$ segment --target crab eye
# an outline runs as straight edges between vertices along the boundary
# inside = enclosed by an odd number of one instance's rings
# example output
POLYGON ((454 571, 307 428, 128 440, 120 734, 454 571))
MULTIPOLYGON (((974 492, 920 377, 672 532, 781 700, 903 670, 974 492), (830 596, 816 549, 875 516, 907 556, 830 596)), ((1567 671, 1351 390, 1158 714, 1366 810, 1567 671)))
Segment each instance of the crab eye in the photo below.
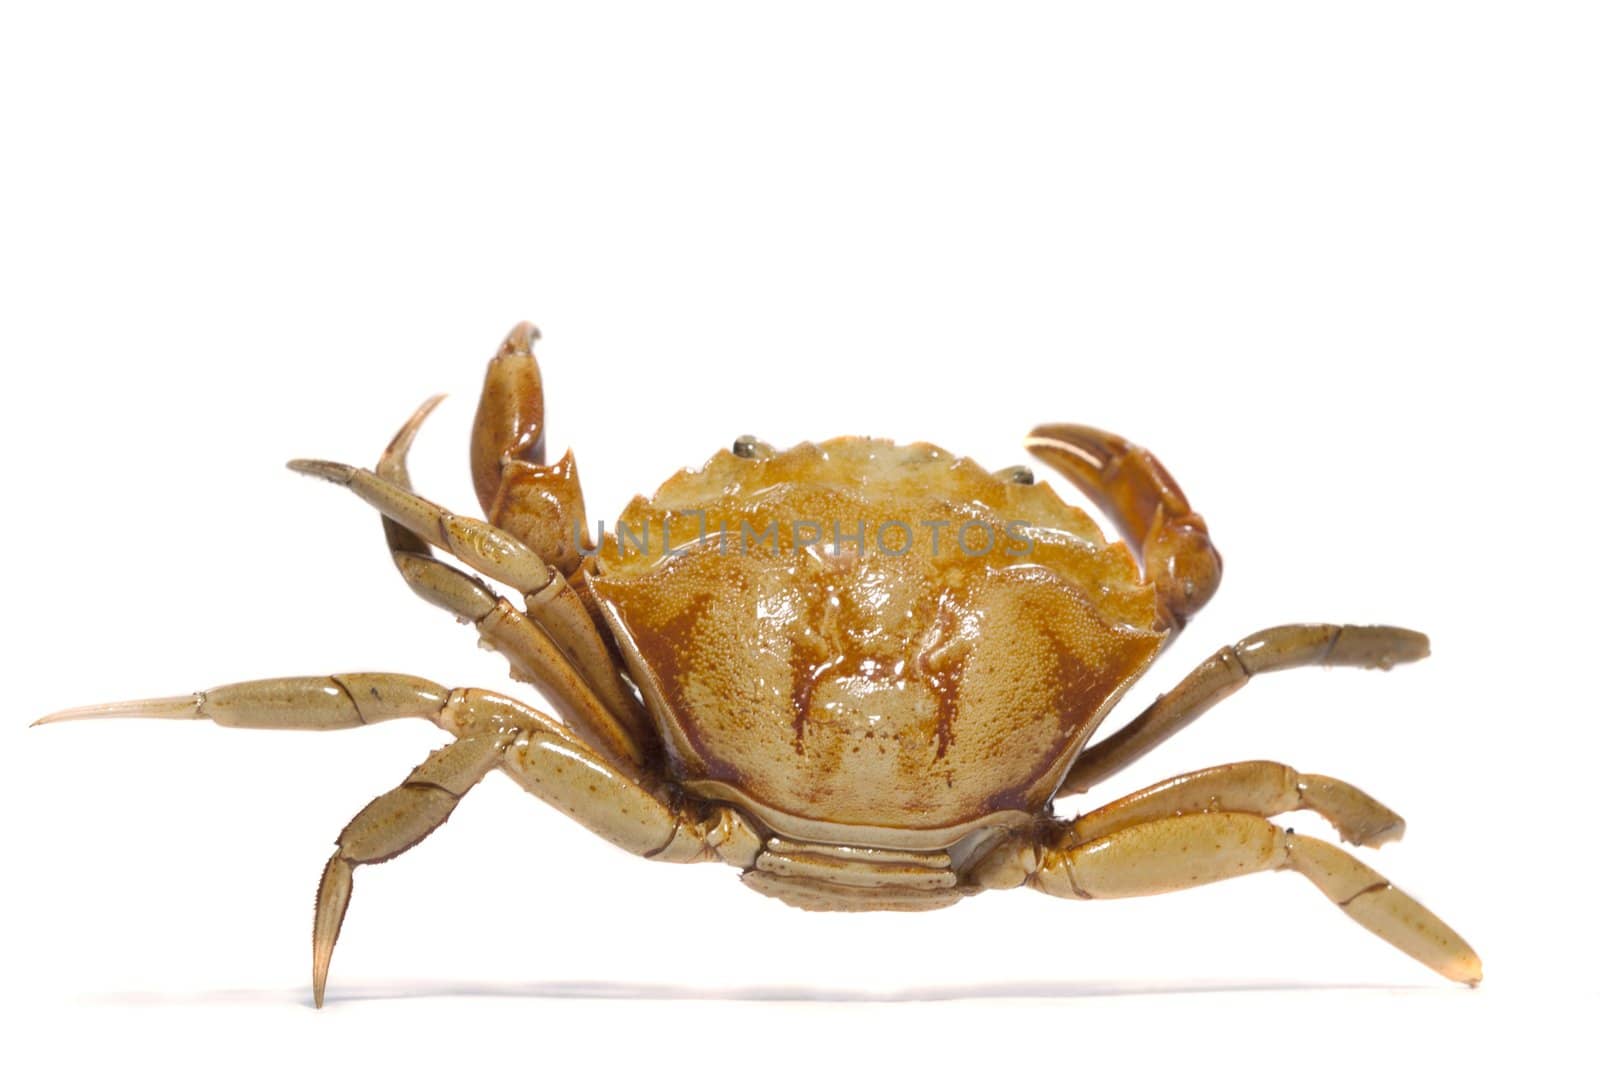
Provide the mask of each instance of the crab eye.
POLYGON ((774 454, 774 450, 771 445, 751 435, 746 434, 737 437, 731 448, 733 454, 741 458, 765 458, 774 454))
POLYGON ((1018 465, 995 471, 995 477, 1023 485, 1032 485, 1036 481, 1032 469, 1024 465, 1018 465))

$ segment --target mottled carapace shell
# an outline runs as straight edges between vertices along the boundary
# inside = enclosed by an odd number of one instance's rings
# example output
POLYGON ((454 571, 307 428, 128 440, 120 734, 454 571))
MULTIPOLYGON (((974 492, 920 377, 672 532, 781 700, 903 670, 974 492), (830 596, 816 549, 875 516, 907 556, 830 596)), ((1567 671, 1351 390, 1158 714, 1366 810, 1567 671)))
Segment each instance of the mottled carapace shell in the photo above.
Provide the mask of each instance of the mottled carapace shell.
POLYGON ((1026 821, 1044 807, 1095 724, 1154 657, 1163 640, 1154 594, 1125 545, 1106 542, 1092 520, 1044 485, 1023 485, 929 445, 851 437, 748 459, 721 451, 702 470, 679 472, 649 499, 635 498, 603 546, 591 581, 666 744, 675 777, 696 793, 743 804, 787 837, 834 843, 945 847, 978 826, 1026 821))

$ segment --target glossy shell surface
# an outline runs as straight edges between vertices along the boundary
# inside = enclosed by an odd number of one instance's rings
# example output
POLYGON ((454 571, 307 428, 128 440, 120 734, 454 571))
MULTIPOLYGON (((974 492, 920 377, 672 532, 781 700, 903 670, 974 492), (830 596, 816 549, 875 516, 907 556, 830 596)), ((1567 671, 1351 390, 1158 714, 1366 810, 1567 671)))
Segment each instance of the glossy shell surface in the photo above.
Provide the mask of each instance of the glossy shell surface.
POLYGON ((667 746, 675 778, 700 795, 741 803, 788 837, 833 843, 944 847, 978 826, 1024 822, 1045 806, 1095 724, 1157 654, 1163 639, 1153 593, 1125 545, 1106 542, 1094 522, 1044 485, 1022 484, 930 445, 844 437, 747 458, 723 451, 700 470, 675 474, 650 498, 635 498, 606 538, 590 581, 667 746))

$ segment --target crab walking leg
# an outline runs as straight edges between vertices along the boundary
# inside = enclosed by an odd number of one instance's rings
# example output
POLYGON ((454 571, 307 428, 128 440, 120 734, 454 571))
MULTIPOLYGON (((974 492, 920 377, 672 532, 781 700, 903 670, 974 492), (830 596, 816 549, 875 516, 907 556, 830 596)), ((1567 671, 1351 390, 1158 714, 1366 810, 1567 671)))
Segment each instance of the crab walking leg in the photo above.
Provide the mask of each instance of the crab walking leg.
POLYGON ((475 488, 485 515, 493 525, 508 531, 568 576, 582 563, 581 549, 591 548, 580 481, 571 451, 553 464, 545 464, 543 386, 533 346, 540 336, 537 328, 525 322, 514 327, 488 365, 473 426, 471 445, 471 468, 475 488))
POLYGON ((524 595, 528 613, 551 637, 603 704, 636 737, 647 734, 643 711, 623 685, 605 643, 588 611, 561 573, 511 535, 485 521, 457 515, 369 471, 330 461, 298 460, 289 462, 289 468, 347 487, 386 516, 427 543, 448 552, 478 572, 512 586, 524 595))
POLYGON ((186 696, 116 703, 55 713, 34 724, 86 719, 129 717, 210 720, 221 725, 246 728, 339 729, 402 717, 426 718, 459 738, 433 754, 398 787, 369 804, 342 832, 319 886, 313 929, 313 985, 320 1006, 329 963, 349 899, 354 867, 393 858, 422 840, 447 819, 462 795, 491 769, 501 769, 528 791, 612 843, 639 856, 669 862, 720 860, 745 870, 753 866, 763 840, 757 829, 732 808, 667 800, 638 770, 612 762, 561 723, 509 697, 478 689, 450 689, 411 675, 355 673, 316 677, 294 677, 237 683, 186 696))
POLYGON ((1140 547, 1145 575, 1155 586, 1159 604, 1169 626, 1179 628, 1213 596, 1220 581, 1222 562, 1210 539, 1206 523, 1191 507, 1174 479, 1151 453, 1114 434, 1084 426, 1054 424, 1036 427, 1025 440, 1026 448, 1049 466, 1064 475, 1112 518, 1126 539, 1140 547))
POLYGON ((1269 816, 1309 809, 1324 817, 1347 843, 1377 847, 1400 838, 1405 830, 1403 818, 1362 791, 1338 779, 1302 773, 1284 764, 1266 761, 1249 761, 1218 766, 1181 775, 1141 790, 1074 819, 1069 825, 1073 838, 1087 841, 1151 819, 1194 813, 1224 811, 1269 816))
POLYGON ((420 597, 474 624, 486 646, 503 655, 510 662, 512 678, 540 686, 563 714, 563 719, 592 745, 631 767, 642 767, 647 759, 645 743, 608 709, 551 640, 532 620, 502 597, 496 596, 484 583, 430 556, 395 552, 395 561, 410 586, 420 597))
POLYGON ((1006 842, 983 859, 972 872, 975 881, 987 888, 1006 888, 1027 884, 1052 895, 1072 899, 1102 899, 1150 895, 1179 890, 1259 871, 1288 870, 1306 877, 1355 922, 1449 979, 1475 985, 1482 977, 1481 961, 1467 943, 1443 921, 1369 867, 1334 845, 1287 831, 1257 814, 1214 812, 1160 818, 1120 828, 1092 840, 1076 841, 1069 824, 1058 823, 1040 836, 1006 842))
POLYGON ((1317 624, 1293 624, 1266 629, 1219 650, 1119 731, 1087 748, 1073 766, 1057 795, 1083 792, 1140 758, 1221 700, 1243 687, 1256 674, 1308 666, 1349 666, 1387 670, 1396 665, 1420 660, 1429 654, 1429 642, 1425 634, 1396 627, 1317 624))
POLYGON ((230 684, 186 695, 107 703, 64 710, 40 718, 32 726, 71 721, 117 718, 205 719, 226 727, 319 730, 352 728, 398 718, 423 718, 437 723, 452 692, 420 677, 389 673, 350 673, 334 675, 285 677, 230 684))
POLYGON ((342 833, 319 886, 313 936, 313 985, 315 1001, 320 1008, 332 953, 349 899, 354 866, 390 859, 423 839, 445 821, 462 794, 491 768, 500 768, 527 790, 610 842, 636 855, 671 862, 721 860, 742 868, 753 866, 762 838, 739 814, 728 808, 682 809, 672 806, 555 721, 509 698, 480 689, 453 690, 437 720, 461 739, 435 753, 398 788, 372 802, 342 833))
MULTIPOLYGON (((425 600, 476 626, 483 643, 508 658, 514 678, 540 686, 569 723, 590 743, 610 755, 637 767, 644 764, 649 735, 636 735, 605 706, 544 631, 525 614, 494 593, 484 582, 434 558, 429 544, 392 519, 381 519, 393 562, 412 590, 425 600)), ((381 477, 404 490, 412 488, 405 458, 420 426, 442 397, 426 401, 401 428, 380 458, 375 471, 381 477)))
MULTIPOLYGON (((375 469, 378 476, 407 491, 413 490, 406 462, 409 450, 424 421, 444 399, 444 394, 437 394, 424 401, 398 430, 380 457, 375 469)), ((402 552, 430 556, 431 550, 427 542, 386 516, 380 519, 391 554, 402 552)))
POLYGON ((434 752, 397 787, 373 800, 351 820, 337 838, 335 850, 324 869, 317 892, 313 924, 313 994, 316 1007, 322 1007, 331 957, 348 907, 355 867, 389 860, 416 845, 446 821, 463 795, 498 762, 504 749, 515 740, 515 734, 488 734, 461 738, 434 752))

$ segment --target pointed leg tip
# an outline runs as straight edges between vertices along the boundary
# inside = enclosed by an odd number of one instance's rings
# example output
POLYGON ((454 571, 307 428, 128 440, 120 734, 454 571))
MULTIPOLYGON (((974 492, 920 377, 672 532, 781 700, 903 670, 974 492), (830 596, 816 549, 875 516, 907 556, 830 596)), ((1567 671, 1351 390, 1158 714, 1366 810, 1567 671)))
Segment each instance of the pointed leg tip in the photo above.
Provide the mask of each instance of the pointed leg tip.
POLYGON ((331 960, 331 951, 326 954, 320 952, 314 953, 312 983, 313 1001, 315 1009, 320 1009, 324 1006, 327 981, 331 960))
POLYGON ((423 401, 396 433, 386 448, 376 469, 380 476, 393 480, 400 479, 397 484, 409 486, 409 477, 405 474, 404 469, 409 450, 424 422, 446 397, 445 393, 438 393, 423 401))
POLYGON ((1387 670, 1397 665, 1417 662, 1430 656, 1431 644, 1427 634, 1399 627, 1384 626, 1372 628, 1381 635, 1385 647, 1376 665, 1381 669, 1387 670))
POLYGON ((1483 971, 1481 961, 1475 953, 1470 953, 1466 956, 1450 962, 1443 970, 1446 977, 1466 985, 1471 988, 1477 988, 1482 981, 1483 971))
POLYGON ((1396 813, 1388 812, 1391 820, 1368 834, 1364 843, 1367 847, 1378 848, 1384 845, 1401 840, 1406 832, 1407 826, 1405 820, 1396 813))
POLYGON ((441 392, 428 397, 420 404, 407 421, 406 428, 413 431, 447 398, 448 394, 441 392))
POLYGON ((337 847, 325 868, 319 884, 313 922, 313 992, 316 1008, 322 1008, 331 960, 350 897, 352 867, 343 857, 341 849, 337 847))
POLYGON ((1407 636, 1404 645, 1404 653, 1408 658, 1401 662, 1415 662, 1431 656, 1431 644, 1427 635, 1416 631, 1401 631, 1407 636))
POLYGON ((1351 831, 1341 831, 1341 840, 1350 845, 1377 849, 1385 845, 1402 839, 1407 828, 1403 819, 1397 817, 1394 821, 1370 830, 1362 829, 1351 831))
POLYGON ((60 712, 52 712, 48 715, 42 715, 29 723, 26 728, 32 729, 36 726, 49 726, 53 723, 67 723, 84 718, 118 718, 117 713, 111 711, 118 705, 110 704, 91 704, 84 707, 71 707, 60 712))
POLYGON ((1323 653, 1322 664, 1330 667, 1349 666, 1387 671, 1397 666, 1416 662, 1429 657, 1431 650, 1430 640, 1425 633, 1388 625, 1345 625, 1334 628, 1337 632, 1323 653))
POLYGON ((124 718, 190 719, 206 717, 203 711, 204 698, 202 694, 190 694, 182 696, 144 699, 83 706, 58 711, 43 716, 31 723, 30 727, 69 721, 124 718))
POLYGON ((355 468, 347 464, 331 461, 308 459, 293 459, 286 464, 289 470, 323 479, 336 484, 348 485, 354 476, 355 468))

